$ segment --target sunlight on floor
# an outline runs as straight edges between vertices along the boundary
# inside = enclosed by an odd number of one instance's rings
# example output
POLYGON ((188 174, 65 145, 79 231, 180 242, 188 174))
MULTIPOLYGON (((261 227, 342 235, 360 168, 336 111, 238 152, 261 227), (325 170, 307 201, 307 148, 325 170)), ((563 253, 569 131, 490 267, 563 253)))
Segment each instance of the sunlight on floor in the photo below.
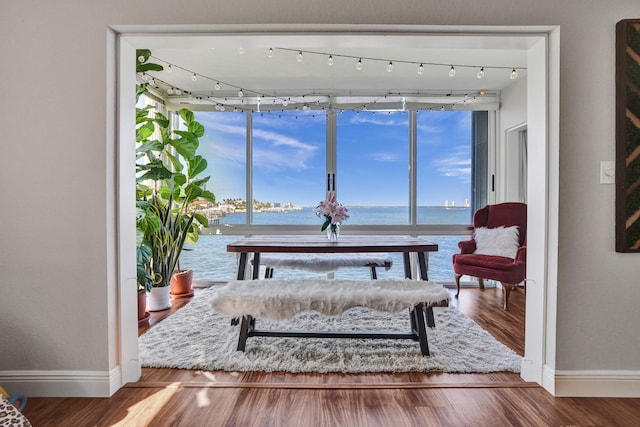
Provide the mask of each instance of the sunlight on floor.
POLYGON ((168 403, 175 393, 179 390, 180 384, 178 381, 168 385, 156 393, 146 398, 127 408, 127 416, 112 426, 128 426, 145 424, 152 422, 156 416, 162 409, 164 405, 168 403))

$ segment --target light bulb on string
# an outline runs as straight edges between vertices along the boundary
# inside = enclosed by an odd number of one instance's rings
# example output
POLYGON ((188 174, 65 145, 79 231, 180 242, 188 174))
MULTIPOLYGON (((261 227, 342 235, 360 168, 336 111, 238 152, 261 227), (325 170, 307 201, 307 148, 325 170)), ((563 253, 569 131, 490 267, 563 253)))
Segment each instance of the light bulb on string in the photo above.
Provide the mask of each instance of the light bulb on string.
POLYGON ((181 95, 182 93, 182 91, 180 89, 176 88, 175 91, 174 91, 176 95, 181 95))
POLYGON ((360 59, 362 58, 358 59, 356 66, 356 70, 361 71, 363 67, 362 60, 360 59))
POLYGON ((241 89, 239 89, 238 93, 238 97, 242 98, 244 95, 243 90, 241 89))
POLYGON ((274 52, 273 48, 269 48, 267 54, 268 57, 271 58, 274 56, 274 52))
POLYGON ((197 76, 194 72, 191 77, 192 82, 193 81, 196 81, 197 80, 197 76))
POLYGON ((513 69, 512 70, 510 74, 510 79, 514 80, 517 79, 518 75, 518 73, 516 69, 515 68, 513 69))
POLYGON ((424 68, 423 64, 420 64, 417 70, 417 74, 420 75, 422 75, 424 72, 424 68))
POLYGON ((137 57, 138 61, 138 62, 143 63, 145 62, 145 56, 143 55, 141 55, 137 57))
POLYGON ((282 105, 285 107, 287 107, 289 102, 288 99, 283 99, 282 101, 282 105))
POLYGON ((393 65, 392 61, 389 61, 388 65, 387 66, 387 70, 388 72, 392 72, 393 70, 393 65))
POLYGON ((220 90, 220 83, 218 82, 217 81, 214 87, 214 88, 216 91, 220 90))
POLYGON ((329 55, 328 60, 327 58, 327 63, 330 67, 331 66, 334 64, 334 59, 332 55, 329 55))
POLYGON ((167 73, 172 73, 173 71, 172 66, 173 65, 169 64, 166 69, 167 73))
POLYGON ((455 67, 452 65, 449 71, 449 75, 450 77, 454 77, 456 73, 455 67))
POLYGON ((174 92, 173 88, 169 87, 167 90, 167 95, 172 95, 174 92))
POLYGON ((482 79, 483 78, 485 74, 484 67, 480 67, 482 68, 478 71, 477 76, 478 79, 482 79))
POLYGON ((303 55, 302 51, 299 51, 297 55, 297 60, 298 62, 302 62, 303 60, 303 55))

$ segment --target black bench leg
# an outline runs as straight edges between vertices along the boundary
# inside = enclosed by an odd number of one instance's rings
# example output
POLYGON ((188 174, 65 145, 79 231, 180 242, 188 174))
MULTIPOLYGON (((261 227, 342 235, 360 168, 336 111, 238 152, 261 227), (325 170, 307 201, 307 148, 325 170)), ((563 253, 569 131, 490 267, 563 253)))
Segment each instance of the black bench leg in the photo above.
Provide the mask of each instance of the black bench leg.
POLYGON ((239 338, 238 342, 237 351, 245 351, 246 345, 246 341, 249 335, 249 332, 253 330, 255 325, 255 319, 251 316, 243 316, 241 322, 239 338))
POLYGON ((429 306, 425 308, 426 314, 426 323, 428 327, 433 328, 435 327, 435 322, 434 317, 433 310, 432 306, 429 306))
POLYGON ((415 321, 417 329, 418 335, 418 339, 420 346, 421 352, 423 356, 429 356, 430 354, 427 339, 426 328, 425 323, 424 312, 424 308, 423 304, 417 304, 412 310, 413 317, 415 317, 415 321))
POLYGON ((372 280, 376 280, 377 278, 377 274, 375 265, 370 267, 371 271, 371 278, 372 280))

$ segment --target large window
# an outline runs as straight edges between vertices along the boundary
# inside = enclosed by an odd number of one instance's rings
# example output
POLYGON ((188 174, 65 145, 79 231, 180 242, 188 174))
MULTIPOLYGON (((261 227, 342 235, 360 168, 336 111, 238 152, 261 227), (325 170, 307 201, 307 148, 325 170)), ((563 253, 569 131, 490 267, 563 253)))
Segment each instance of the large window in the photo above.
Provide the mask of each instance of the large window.
POLYGON ((421 224, 465 224, 470 222, 471 217, 473 145, 472 136, 472 111, 428 111, 422 110, 416 114, 417 154, 417 222, 421 224))
POLYGON ((324 112, 304 111, 297 114, 253 113, 252 122, 252 164, 254 212, 252 218, 252 224, 312 224, 317 222, 309 207, 315 204, 324 197, 324 181, 326 166, 326 117, 324 112), (308 207, 303 216, 298 213, 304 206, 308 207))
POLYGON ((352 209, 350 224, 407 224, 409 219, 408 210, 409 197, 408 162, 408 113, 401 112, 348 111, 337 115, 337 190, 340 200, 347 205, 362 207, 358 209, 352 209))
MULTIPOLYGON (((329 111, 309 110, 296 113, 258 112, 248 113, 197 112, 196 117, 207 129, 200 149, 209 162, 210 188, 220 204, 217 220, 193 249, 183 254, 183 263, 194 268, 197 280, 233 280, 236 274, 235 256, 226 253, 226 245, 247 233, 281 233, 283 226, 297 226, 297 232, 319 233, 321 223, 312 210, 325 196, 328 184, 335 173, 335 187, 340 201, 350 208, 351 218, 343 226, 343 232, 350 229, 373 234, 382 226, 395 233, 421 235, 439 244, 440 250, 430 256, 430 279, 447 282, 453 280, 450 259, 471 224, 474 203, 486 203, 487 185, 487 152, 489 116, 486 112, 454 111, 329 111)), ((354 278, 368 275, 367 269, 345 269, 335 273, 338 278, 354 278)), ((380 277, 402 276, 402 259, 396 259, 392 270, 380 272, 380 277)), ((307 272, 281 270, 277 277, 303 277, 307 272)))

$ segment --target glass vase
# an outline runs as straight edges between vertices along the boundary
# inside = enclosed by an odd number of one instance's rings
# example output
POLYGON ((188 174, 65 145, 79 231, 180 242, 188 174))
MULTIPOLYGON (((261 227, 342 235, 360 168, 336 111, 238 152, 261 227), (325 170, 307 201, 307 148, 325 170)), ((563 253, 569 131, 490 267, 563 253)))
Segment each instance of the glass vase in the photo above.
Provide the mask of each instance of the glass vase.
POLYGON ((339 236, 340 231, 340 227, 339 224, 331 224, 327 229, 327 236, 328 240, 333 241, 337 241, 339 236))

